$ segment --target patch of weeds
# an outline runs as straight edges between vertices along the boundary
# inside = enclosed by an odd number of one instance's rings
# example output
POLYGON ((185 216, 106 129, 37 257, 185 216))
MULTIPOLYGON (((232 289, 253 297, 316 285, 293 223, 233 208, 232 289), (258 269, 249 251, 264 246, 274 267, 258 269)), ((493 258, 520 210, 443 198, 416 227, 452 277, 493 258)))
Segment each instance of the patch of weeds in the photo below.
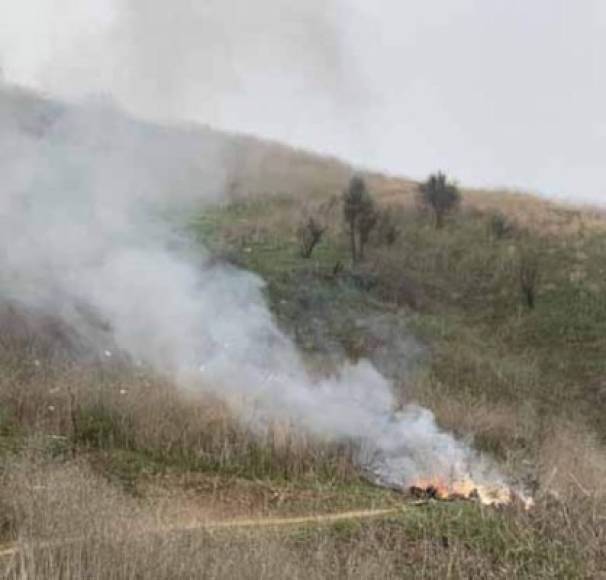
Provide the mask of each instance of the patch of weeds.
POLYGON ((75 443, 84 447, 105 449, 110 448, 128 448, 132 446, 132 439, 128 423, 129 419, 125 417, 120 417, 102 405, 97 405, 92 407, 81 409, 77 412, 75 423, 75 432, 73 436, 75 443))
POLYGON ((114 449, 113 450, 103 451, 89 456, 90 462, 94 469, 111 481, 118 484, 129 493, 137 495, 137 483, 143 477, 165 472, 168 468, 166 464, 159 461, 149 454, 141 451, 114 449))
POLYGON ((56 435, 50 435, 46 437, 45 448, 46 453, 52 458, 63 459, 71 455, 73 451, 73 445, 68 437, 56 435))
POLYGON ((20 427, 18 422, 14 416, 8 408, 0 406, 0 437, 7 437, 5 438, 17 437, 20 433, 20 427))

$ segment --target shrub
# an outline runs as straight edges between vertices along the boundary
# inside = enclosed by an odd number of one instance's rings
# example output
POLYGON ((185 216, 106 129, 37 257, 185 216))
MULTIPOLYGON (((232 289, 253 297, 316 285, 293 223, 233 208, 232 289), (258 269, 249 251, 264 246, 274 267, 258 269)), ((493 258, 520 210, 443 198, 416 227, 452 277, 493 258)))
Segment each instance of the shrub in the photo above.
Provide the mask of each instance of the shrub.
POLYGON ((370 237, 370 235, 378 223, 379 217, 378 211, 371 207, 361 213, 358 223, 359 237, 359 246, 358 250, 360 259, 364 259, 364 251, 370 237))
POLYGON ((76 412, 74 419, 74 432, 73 436, 76 443, 86 447, 97 448, 107 448, 114 447, 129 448, 133 445, 132 436, 132 425, 124 424, 130 422, 100 403, 91 407, 80 409, 76 412))
POLYGON ((414 275, 410 270, 407 263, 399 253, 387 248, 378 249, 373 258, 373 267, 378 279, 376 294, 381 299, 399 307, 406 306, 413 309, 419 309, 423 301, 421 289, 414 279, 414 275))
POLYGON ((396 242, 400 234, 400 230, 396 224, 393 214, 390 208, 387 208, 380 213, 377 225, 377 235, 376 235, 378 243, 382 245, 391 246, 396 242))
POLYGON ((498 212, 493 214, 490 218, 489 223, 489 234, 495 239, 502 239, 510 237, 514 234, 515 230, 514 226, 502 213, 498 212))
POLYGON ((372 231, 377 223, 378 217, 374 202, 367 188, 365 181, 360 176, 354 176, 351 180, 348 187, 343 194, 343 215, 348 228, 352 258, 355 263, 359 258, 363 258, 364 252, 364 248, 372 231))
POLYGON ((419 187, 419 198, 422 205, 426 207, 433 213, 435 226, 438 230, 443 227, 446 215, 456 210, 460 203, 461 197, 460 193, 455 184, 449 182, 445 174, 438 172, 439 173, 430 175, 426 182, 422 183, 419 187))
POLYGON ((539 257, 537 251, 525 246, 520 249, 517 268, 520 287, 523 301, 529 310, 534 309, 536 302, 536 293, 539 280, 540 270, 540 266, 539 257))
POLYGON ((312 216, 310 216, 298 227, 297 236, 299 242, 300 254, 303 258, 308 259, 310 258, 317 244, 319 244, 326 230, 326 227, 320 224, 318 220, 312 216))

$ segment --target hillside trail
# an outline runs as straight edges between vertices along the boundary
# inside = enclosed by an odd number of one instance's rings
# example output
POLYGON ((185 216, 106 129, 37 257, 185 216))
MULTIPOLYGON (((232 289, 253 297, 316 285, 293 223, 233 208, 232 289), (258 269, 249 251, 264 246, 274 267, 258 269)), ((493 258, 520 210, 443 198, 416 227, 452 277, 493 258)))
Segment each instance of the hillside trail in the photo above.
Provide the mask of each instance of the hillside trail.
POLYGON ((323 525, 341 521, 370 519, 394 514, 402 508, 384 508, 386 509, 360 510, 322 514, 314 514, 302 516, 280 517, 261 517, 228 519, 223 521, 197 522, 184 525, 169 526, 155 530, 168 533, 201 529, 212 531, 224 529, 266 528, 279 527, 295 527, 301 525, 314 524, 323 525))
MULTIPOLYGON (((365 520, 393 515, 401 511, 403 507, 395 508, 357 510, 323 514, 311 514, 302 516, 282 517, 262 517, 234 518, 222 520, 197 521, 149 527, 141 531, 141 535, 162 535, 197 532, 209 532, 225 530, 236 532, 240 530, 253 529, 292 528, 300 526, 316 525, 320 526, 345 521, 365 520)), ((0 558, 7 558, 18 555, 25 547, 48 548, 63 546, 81 542, 82 538, 65 538, 49 541, 44 541, 27 544, 15 543, 0 545, 0 558)))

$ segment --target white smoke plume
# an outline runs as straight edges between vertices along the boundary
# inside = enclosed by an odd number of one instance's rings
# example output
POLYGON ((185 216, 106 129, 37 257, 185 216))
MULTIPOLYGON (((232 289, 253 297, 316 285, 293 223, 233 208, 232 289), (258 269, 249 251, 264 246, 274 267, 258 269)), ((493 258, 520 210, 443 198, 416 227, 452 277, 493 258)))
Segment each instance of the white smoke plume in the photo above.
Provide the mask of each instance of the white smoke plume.
POLYGON ((293 343, 278 329, 262 295, 263 281, 253 274, 223 265, 210 265, 168 219, 175 209, 199 208, 222 197, 222 147, 193 130, 170 129, 135 121, 104 103, 65 107, 15 90, 0 91, 0 299, 21 305, 25 309, 52 313, 102 352, 110 341, 122 351, 189 388, 207 389, 227 398, 233 394, 254 400, 254 416, 246 419, 262 423, 275 418, 285 419, 316 437, 358 442, 361 462, 385 485, 406 485, 421 476, 461 477, 480 465, 468 447, 438 429, 430 412, 414 406, 395 414, 395 401, 390 385, 370 363, 345 364, 337 376, 312 379, 293 343), (84 313, 90 310, 107 325, 107 332, 97 332, 84 313))

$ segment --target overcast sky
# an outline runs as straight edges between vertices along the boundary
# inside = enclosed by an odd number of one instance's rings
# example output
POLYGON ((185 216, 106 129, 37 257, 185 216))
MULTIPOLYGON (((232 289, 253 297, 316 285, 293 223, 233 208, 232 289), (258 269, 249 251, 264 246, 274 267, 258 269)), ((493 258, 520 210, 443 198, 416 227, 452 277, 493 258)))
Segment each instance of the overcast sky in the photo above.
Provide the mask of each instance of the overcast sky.
POLYGON ((228 129, 258 134, 339 156, 362 165, 420 178, 441 168, 465 184, 516 187, 579 200, 606 201, 606 0, 29 0, 0 0, 0 62, 7 80, 73 99, 101 93, 141 116, 165 119, 192 119, 228 129))

